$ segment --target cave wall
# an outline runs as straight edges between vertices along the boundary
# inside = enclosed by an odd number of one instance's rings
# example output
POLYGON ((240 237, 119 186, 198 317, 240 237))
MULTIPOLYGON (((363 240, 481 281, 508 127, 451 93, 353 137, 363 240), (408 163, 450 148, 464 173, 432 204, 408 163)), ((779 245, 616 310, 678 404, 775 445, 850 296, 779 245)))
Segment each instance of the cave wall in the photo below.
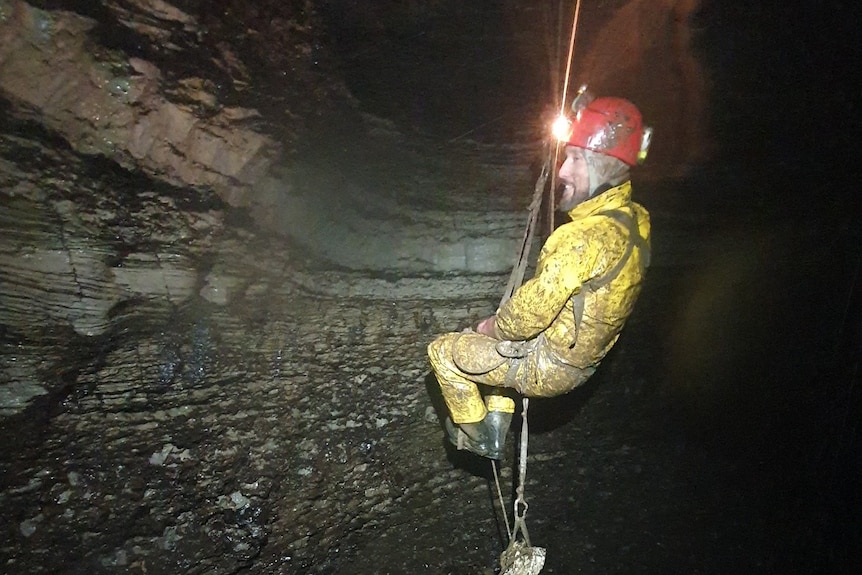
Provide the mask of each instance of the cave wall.
MULTIPOLYGON (((237 106, 221 106, 203 78, 191 76, 179 80, 169 101, 160 69, 151 62, 94 44, 90 32, 98 25, 95 20, 67 11, 45 11, 20 1, 4 3, 0 29, 0 93, 12 103, 18 113, 32 118, 60 134, 77 150, 85 154, 103 155, 130 169, 139 169, 153 176, 175 184, 209 187, 233 205, 248 205, 251 185, 267 171, 280 146, 272 138, 243 126, 244 121, 259 114, 254 110, 237 106)), ((189 35, 197 32, 197 24, 191 17, 174 8, 156 14, 164 26, 181 25, 189 35)))
MULTIPOLYGON (((358 123, 341 125, 341 132, 314 131, 327 122, 314 120, 341 105, 353 112, 358 103, 338 76, 338 49, 324 45, 333 33, 331 18, 369 34, 371 40, 426 26, 476 9, 445 2, 394 3, 366 10, 348 2, 246 4, 228 1, 218 3, 110 2, 100 5, 55 2, 32 5, 19 0, 0 2, 0 90, 14 128, 38 126, 84 157, 100 158, 192 194, 200 204, 245 208, 259 227, 298 243, 305 259, 319 257, 342 269, 413 277, 411 288, 377 284, 375 279, 313 280, 314 290, 331 293, 340 289, 373 297, 385 293, 435 297, 426 274, 500 274, 509 269, 516 254, 535 150, 532 142, 502 147, 477 143, 415 146, 402 126, 383 118, 352 114, 358 123), (379 189, 379 174, 388 173, 387 189, 379 189), (322 140, 320 149, 307 143, 322 140)), ((77 189, 69 182, 48 185, 38 178, 31 184, 10 183, 4 236, 23 234, 37 243, 4 243, 4 268, 16 287, 6 290, 8 324, 37 346, 40 321, 83 337, 102 336, 116 327, 115 312, 140 299, 165 298, 175 306, 197 297, 229 302, 224 277, 212 268, 224 249, 213 246, 191 253, 185 242, 192 236, 220 234, 224 217, 174 230, 182 248, 141 244, 135 239, 152 232, 111 231, 123 217, 123 230, 145 225, 121 206, 140 205, 144 213, 154 211, 150 197, 139 197, 139 184, 126 190, 127 198, 88 205, 90 188, 77 189), (25 309, 33 300, 43 310, 31 316, 25 309), (29 282, 43 287, 32 293, 29 282)), ((669 108, 680 114, 661 115, 660 133, 678 133, 675 139, 660 137, 650 162, 656 173, 677 173, 666 166, 685 162, 662 141, 686 150, 692 163, 701 150, 682 133, 697 129, 706 83, 691 46, 691 24, 698 2, 664 2, 658 9, 638 0, 605 4, 584 16, 580 75, 595 78, 595 87, 631 95, 646 111, 669 108)), ((516 62, 547 70, 550 37, 532 44, 517 34, 566 20, 566 4, 556 14, 507 3, 500 23, 517 38, 509 47, 516 62)), ((38 368, 23 362, 28 382, 8 399, 9 410, 20 410, 29 398, 55 386, 38 384, 38 368)), ((27 181, 13 161, 10 182, 27 181)))
MULTIPOLYGON (((44 9, 24 2, 3 0, 0 93, 12 102, 15 113, 28 114, 62 135, 80 152, 103 155, 168 182, 210 187, 233 206, 253 206, 265 225, 281 195, 290 195, 295 186, 266 179, 274 165, 283 166, 297 149, 314 145, 321 127, 341 124, 341 129, 367 133, 376 129, 360 119, 357 123, 325 119, 340 109, 366 106, 397 118, 394 133, 429 128, 438 115, 458 117, 449 135, 481 136, 482 130, 507 125, 510 137, 540 137, 542 112, 556 98, 573 2, 539 7, 507 3, 483 18, 476 10, 451 1, 377 4, 373 10, 348 1, 257 3, 253 6, 227 0, 216 3, 108 2, 99 9, 73 2, 43 3, 44 9), (425 73, 423 84, 402 74, 409 86, 389 99, 362 92, 350 66, 364 64, 355 53, 377 50, 392 62, 416 58, 426 67, 440 59, 436 74, 425 73), (476 40, 461 48, 465 59, 478 44, 494 49, 474 55, 467 62, 439 58, 432 50, 452 44, 444 34, 457 34, 457 21, 481 22, 474 29, 459 32, 476 40), (524 71, 494 77, 495 69, 524 71), (351 88, 368 101, 358 102, 351 88)), ((703 162, 712 145, 704 117, 710 80, 696 48, 698 1, 607 2, 583 8, 572 75, 572 86, 586 81, 599 93, 615 93, 634 100, 657 131, 649 163, 640 171, 640 178, 682 174, 689 167, 703 162)), ((514 160, 526 168, 536 159, 524 155, 514 160)))

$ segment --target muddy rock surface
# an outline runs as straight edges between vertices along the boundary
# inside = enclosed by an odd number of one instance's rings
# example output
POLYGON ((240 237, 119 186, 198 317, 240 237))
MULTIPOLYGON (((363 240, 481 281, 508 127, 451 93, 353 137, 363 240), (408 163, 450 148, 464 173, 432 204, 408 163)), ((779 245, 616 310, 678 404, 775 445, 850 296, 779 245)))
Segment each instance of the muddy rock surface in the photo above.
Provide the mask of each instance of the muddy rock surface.
MULTIPOLYGON (((254 110, 220 105, 202 78, 188 77, 179 80, 171 102, 163 93, 161 71, 151 62, 113 49, 94 50, 90 43, 97 21, 72 12, 43 10, 23 2, 3 2, 0 35, 3 39, 0 55, 0 90, 17 108, 32 111, 47 128, 57 131, 80 152, 106 156, 126 167, 134 167, 175 183, 213 187, 232 204, 248 204, 248 188, 267 169, 279 147, 274 140, 241 124, 258 113, 254 110)), ((194 27, 193 19, 174 9, 162 15, 165 20, 194 27)))

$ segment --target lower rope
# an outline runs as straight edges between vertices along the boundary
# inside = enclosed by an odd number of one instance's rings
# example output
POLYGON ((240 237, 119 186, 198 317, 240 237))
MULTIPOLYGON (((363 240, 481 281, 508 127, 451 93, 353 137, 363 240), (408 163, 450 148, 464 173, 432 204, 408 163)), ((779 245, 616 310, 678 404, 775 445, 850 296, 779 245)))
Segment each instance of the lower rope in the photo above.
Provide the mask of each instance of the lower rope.
POLYGON ((512 537, 512 532, 509 523, 504 499, 502 493, 499 476, 497 469, 497 465, 495 460, 490 460, 494 476, 497 493, 505 523, 508 541, 511 541, 512 537))

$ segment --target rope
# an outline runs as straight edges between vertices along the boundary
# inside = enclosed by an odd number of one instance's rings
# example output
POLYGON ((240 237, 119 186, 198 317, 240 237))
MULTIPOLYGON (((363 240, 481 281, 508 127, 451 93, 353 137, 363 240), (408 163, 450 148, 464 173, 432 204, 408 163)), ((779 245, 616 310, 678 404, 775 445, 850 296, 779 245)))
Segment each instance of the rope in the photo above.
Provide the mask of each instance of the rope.
POLYGON ((542 197, 550 170, 550 153, 535 184, 534 194, 530 206, 530 213, 517 260, 510 277, 500 303, 500 307, 511 297, 514 292, 523 282, 530 250, 531 250, 536 225, 538 221, 542 203, 542 197))
POLYGON ((581 0, 577 0, 575 8, 568 52, 567 61, 562 93, 560 114, 564 116, 567 92, 571 70, 578 22, 580 14, 581 0))
POLYGON ((506 508, 501 489, 497 468, 496 461, 492 459, 491 462, 494 475, 496 488, 502 511, 509 541, 512 541, 512 532, 509 523, 506 508))
MULTIPOLYGON (((547 233, 548 237, 552 234, 555 228, 555 219, 554 215, 555 211, 554 198, 554 192, 557 186, 556 180, 557 172, 555 169, 551 175, 551 184, 549 190, 547 233)), ((560 145, 558 141, 554 146, 554 156, 552 166, 559 166, 559 157, 560 145)))
MULTIPOLYGON (((566 101, 572 66, 577 29, 580 15, 581 0, 577 0, 575 7, 570 38, 566 63, 566 69, 563 83, 562 96, 560 102, 560 116, 565 115, 565 111, 566 101)), ((556 173, 553 174, 551 188, 551 201, 549 205, 548 216, 548 236, 552 233, 555 228, 553 198, 553 192, 556 188, 556 173)), ((555 146, 554 161, 553 166, 558 165, 560 145, 558 141, 555 146)))
MULTIPOLYGON (((522 240, 519 254, 500 303, 500 307, 511 297, 514 292, 523 282, 528 258, 540 213, 545 186, 550 170, 550 151, 535 185, 533 197, 530 206, 530 213, 524 236, 522 240)), ((510 527, 495 461, 492 458, 491 463, 496 489, 504 519, 510 547, 515 540, 515 534, 510 527)), ((521 460, 526 466, 526 412, 528 400, 524 398, 521 456, 521 460)), ((522 514, 518 515, 517 500, 515 506, 515 527, 520 526, 522 531, 526 534, 526 530, 522 514)), ((523 498, 523 478, 517 489, 520 490, 518 499, 524 503, 524 514, 526 510, 526 503, 523 498)))
MULTIPOLYGON (((491 459, 491 464, 494 476, 496 488, 509 540, 508 550, 515 544, 518 532, 522 533, 527 546, 530 546, 529 537, 525 521, 525 517, 528 507, 524 495, 526 468, 528 434, 527 411, 529 402, 528 398, 523 397, 522 428, 519 461, 519 479, 516 491, 517 497, 514 503, 513 515, 514 519, 513 526, 510 530, 508 517, 495 461, 491 459)), ((550 173, 551 159, 551 149, 548 155, 535 185, 533 198, 530 207, 530 213, 518 257, 500 303, 501 307, 522 283, 537 223, 541 212, 542 200, 547 179, 550 173)))
POLYGON ((528 425, 527 414, 530 398, 524 397, 522 401, 523 405, 522 412, 522 424, 518 464, 519 470, 518 483, 516 489, 516 499, 513 505, 513 513, 514 521, 510 529, 506 508, 501 489, 495 460, 491 460, 497 492, 505 522, 509 544, 507 549, 511 549, 515 545, 518 533, 522 533, 525 544, 530 548, 531 544, 525 520, 529 506, 525 498, 525 492, 528 445, 528 425))
MULTIPOLYGON (((559 158, 559 143, 555 143, 552 151, 549 147, 547 157, 535 185, 533 197, 530 206, 530 213, 518 256, 500 303, 500 307, 511 298, 517 288, 522 285, 537 223, 540 217, 542 201, 548 177, 559 158)), ((495 460, 491 461, 496 486, 509 538, 508 550, 512 549, 516 542, 517 536, 520 532, 527 546, 531 546, 525 519, 528 508, 524 493, 525 489, 528 446, 528 421, 527 417, 529 398, 522 397, 522 424, 518 465, 519 469, 518 483, 516 489, 516 499, 513 505, 513 525, 510 530, 495 460)), ((574 13, 562 93, 560 114, 564 115, 578 22, 580 14, 581 0, 577 0, 574 13)), ((548 235, 554 231, 554 204, 555 177, 553 177, 549 195, 548 235)))

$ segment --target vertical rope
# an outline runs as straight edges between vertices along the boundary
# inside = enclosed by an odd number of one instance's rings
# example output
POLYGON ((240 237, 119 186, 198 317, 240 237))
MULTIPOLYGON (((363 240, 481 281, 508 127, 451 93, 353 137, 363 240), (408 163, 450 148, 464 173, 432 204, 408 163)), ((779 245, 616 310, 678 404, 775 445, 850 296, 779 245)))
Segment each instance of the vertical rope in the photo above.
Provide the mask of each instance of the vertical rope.
MULTIPOLYGON (((565 115, 566 101, 572 66, 576 36, 580 13, 581 4, 581 0, 577 0, 575 7, 566 63, 566 67, 563 84, 562 93, 560 101, 560 116, 565 115)), ((554 194, 556 187, 556 171, 555 168, 549 193, 550 198, 548 204, 548 236, 552 233, 555 227, 554 204, 554 194)), ((559 160, 559 142, 555 146, 553 162, 552 166, 556 167, 559 160)), ((561 25, 562 21, 562 17, 560 17, 559 24, 561 25)), ((562 4, 560 4, 560 9, 562 8, 562 4)))
MULTIPOLYGON (((553 151, 549 148, 547 158, 535 186, 533 199, 530 206, 530 215, 521 246, 519 255, 500 303, 501 306, 510 299, 516 289, 522 284, 528 258, 536 226, 540 216, 543 195, 549 173, 554 171, 559 157, 559 144, 555 142, 553 151)), ((529 548, 530 542, 525 520, 528 505, 524 496, 526 477, 528 442, 528 426, 527 413, 530 399, 523 396, 522 423, 518 466, 520 470, 516 490, 516 499, 513 505, 513 526, 510 531, 495 461, 491 460, 498 496, 500 500, 510 541, 509 548, 514 544, 518 533, 522 533, 525 543, 529 548)), ((578 22, 580 14, 581 0, 577 0, 575 7, 560 105, 560 114, 564 115, 578 22)), ((554 221, 554 205, 555 179, 554 174, 549 194, 548 234, 553 233, 554 221)))
POLYGON ((512 531, 510 527, 506 510, 506 505, 502 493, 496 462, 495 460, 491 459, 491 464, 494 476, 496 488, 502 511, 506 528, 508 540, 512 541, 512 531))
POLYGON ((564 116, 566 101, 567 91, 569 83, 569 77, 571 72, 577 28, 580 12, 581 0, 577 0, 575 8, 569 46, 567 60, 566 69, 563 86, 560 114, 564 116))
POLYGON ((555 191, 557 186, 556 179, 557 173, 556 166, 558 166, 560 145, 557 142, 554 146, 553 160, 551 165, 555 168, 551 174, 551 184, 548 190, 548 198, 547 207, 548 211, 547 232, 547 236, 550 236, 553 232, 555 228, 555 191))
POLYGON ((550 170, 550 157, 545 163, 535 186, 533 198, 530 207, 530 214, 518 257, 509 279, 508 283, 500 302, 500 307, 509 299, 517 288, 522 284, 533 239, 536 225, 539 219, 545 186, 550 170))

